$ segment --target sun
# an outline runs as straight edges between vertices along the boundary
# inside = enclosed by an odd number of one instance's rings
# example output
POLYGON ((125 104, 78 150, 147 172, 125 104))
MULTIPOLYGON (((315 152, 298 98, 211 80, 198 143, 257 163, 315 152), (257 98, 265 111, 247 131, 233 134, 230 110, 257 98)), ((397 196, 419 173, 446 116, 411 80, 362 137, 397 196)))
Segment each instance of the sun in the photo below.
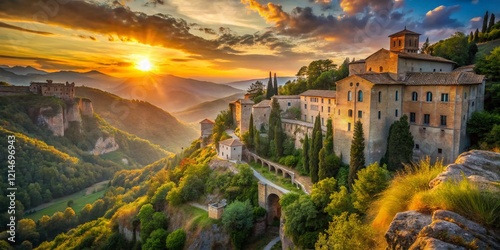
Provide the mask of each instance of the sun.
POLYGON ((142 71, 150 71, 152 69, 152 65, 150 61, 147 59, 143 59, 139 61, 136 65, 137 69, 138 69, 142 71))

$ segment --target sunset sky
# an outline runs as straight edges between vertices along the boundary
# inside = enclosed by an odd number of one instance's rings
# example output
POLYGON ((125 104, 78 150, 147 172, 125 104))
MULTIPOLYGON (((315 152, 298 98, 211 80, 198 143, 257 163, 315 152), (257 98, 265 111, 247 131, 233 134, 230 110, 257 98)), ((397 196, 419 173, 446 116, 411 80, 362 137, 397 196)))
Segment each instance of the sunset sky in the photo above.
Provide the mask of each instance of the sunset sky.
POLYGON ((278 76, 293 76, 301 66, 306 65, 312 60, 329 58, 340 64, 346 57, 361 59, 383 47, 388 48, 388 35, 406 27, 421 34, 421 43, 429 36, 431 43, 447 37, 456 31, 469 32, 481 27, 484 14, 487 10, 494 13, 500 21, 500 0, 436 0, 432 1, 416 0, 244 0, 89 0, 85 1, 69 0, 0 0, 0 65, 32 66, 46 71, 69 70, 82 71, 97 70, 118 77, 125 77, 142 74, 137 65, 144 69, 150 68, 156 74, 167 74, 217 82, 225 82, 266 77, 269 71, 277 72, 278 76))

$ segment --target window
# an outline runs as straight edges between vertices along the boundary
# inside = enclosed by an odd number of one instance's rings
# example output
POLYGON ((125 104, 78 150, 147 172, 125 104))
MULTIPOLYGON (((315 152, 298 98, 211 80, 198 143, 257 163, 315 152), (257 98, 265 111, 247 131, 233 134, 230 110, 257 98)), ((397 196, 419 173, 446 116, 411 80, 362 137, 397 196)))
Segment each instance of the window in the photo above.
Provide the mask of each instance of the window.
POLYGON ((318 102, 319 98, 315 97, 313 98, 312 96, 310 99, 310 102, 318 102))
POLYGON ((315 121, 313 116, 311 116, 311 122, 314 122, 315 121))
POLYGON ((447 93, 442 93, 441 96, 441 102, 448 102, 449 100, 449 94, 447 93))
POLYGON ((424 124, 429 125, 430 121, 430 114, 424 114, 424 124))
POLYGON ((472 106, 474 106, 474 100, 472 103, 472 106))
POLYGON ((348 123, 348 131, 351 131, 351 123, 348 123))
POLYGON ((331 111, 331 107, 328 107, 328 113, 332 112, 331 111))
POLYGON ((419 150, 419 144, 415 144, 415 149, 419 150))
POLYGON ((321 123, 324 127, 324 118, 322 116, 321 121, 321 123))
POLYGON ((395 109, 395 117, 398 117, 398 109, 395 109))
POLYGON ((236 150, 236 148, 233 148, 233 150, 236 150))
POLYGON ((304 104, 304 109, 307 109, 307 104, 304 104))
POLYGON ((393 41, 393 47, 397 46, 396 45, 396 41, 393 41))
POLYGON ((381 65, 379 68, 379 72, 383 72, 383 67, 381 65))
POLYGON ((324 103, 324 99, 322 97, 321 99, 321 103, 324 103))
POLYGON ((382 94, 380 90, 378 93, 378 101, 380 104, 381 100, 381 96, 382 94))
POLYGON ((433 69, 433 72, 436 72, 436 69, 433 69))
POLYGON ((401 40, 398 40, 398 46, 401 46, 401 40))
POLYGON ((288 105, 289 108, 291 106, 291 102, 288 102, 287 106, 288 105))
POLYGON ((441 115, 440 118, 440 125, 442 126, 446 126, 447 124, 447 116, 443 115, 441 115))
POLYGON ((410 112, 410 121, 411 123, 415 123, 416 121, 416 113, 414 112, 410 112))
POLYGON ((380 121, 381 117, 381 111, 378 111, 378 118, 380 121))
POLYGON ((418 93, 414 91, 413 93, 412 91, 412 101, 418 101, 418 93))
POLYGON ((321 106, 321 112, 323 112, 323 106, 321 106))
POLYGON ((409 46, 412 46, 412 40, 409 40, 409 46))
POLYGON ((438 154, 442 154, 442 148, 438 148, 438 154))
POLYGON ((395 94, 395 101, 398 101, 399 99, 399 93, 396 89, 395 94))
POLYGON ((328 104, 331 104, 331 99, 328 99, 328 104))
POLYGON ((348 117, 352 117, 353 116, 353 112, 350 108, 348 111, 348 117))
POLYGON ((358 118, 362 118, 362 113, 363 113, 360 109, 358 112, 358 118))
POLYGON ((352 92, 350 91, 348 91, 347 100, 350 101, 352 100, 352 92))
POLYGON ((358 101, 361 102, 363 101, 363 93, 360 89, 358 92, 358 101))
POLYGON ((369 71, 372 71, 372 68, 370 66, 369 71))
POLYGON ((426 93, 426 101, 428 102, 432 102, 432 91, 431 93, 430 91, 426 93))
POLYGON ((464 99, 467 99, 467 92, 464 92, 464 99))

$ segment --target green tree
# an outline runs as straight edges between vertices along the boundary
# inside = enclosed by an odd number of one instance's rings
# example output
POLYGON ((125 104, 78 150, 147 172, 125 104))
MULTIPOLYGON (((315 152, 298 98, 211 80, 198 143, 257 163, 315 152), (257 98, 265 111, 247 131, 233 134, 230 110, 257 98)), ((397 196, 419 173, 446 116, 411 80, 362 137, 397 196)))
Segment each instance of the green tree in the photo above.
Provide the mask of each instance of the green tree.
POLYGON ((471 141, 471 145, 475 146, 477 147, 485 139, 496 124, 500 124, 500 115, 493 114, 485 111, 481 112, 473 112, 467 124, 467 134, 469 134, 471 141))
POLYGON ((160 186, 155 192, 152 198, 151 197, 151 202, 153 205, 156 211, 161 211, 164 209, 166 201, 166 197, 169 191, 175 187, 175 183, 174 183, 170 181, 160 186))
MULTIPOLYGON (((168 233, 165 229, 161 228, 160 229, 156 229, 151 233, 149 237, 142 246, 142 250, 148 250, 165 249, 165 242, 167 238, 168 233)), ((170 249, 172 248, 167 248, 170 249)))
POLYGON ((257 81, 254 83, 252 83, 246 93, 250 95, 249 98, 254 101, 255 101, 256 98, 263 95, 264 93, 264 85, 261 81, 257 81))
POLYGON ((311 199, 318 209, 319 211, 323 211, 326 208, 330 201, 330 197, 334 192, 338 191, 337 184, 337 180, 336 182, 335 178, 331 177, 332 178, 326 178, 314 184, 313 184, 311 192, 311 199))
POLYGON ((435 56, 439 56, 451 60, 455 62, 460 66, 467 65, 469 62, 469 55, 468 46, 469 48, 468 40, 464 33, 460 32, 456 32, 454 35, 449 38, 432 45, 432 54, 435 56))
POLYGON ((359 171, 358 172, 358 178, 354 182, 353 187, 353 191, 352 195, 354 208, 365 214, 370 204, 377 196, 381 192, 386 189, 389 183, 390 176, 388 170, 383 167, 380 167, 378 163, 376 162, 359 171))
POLYGON ((284 140, 284 135, 282 126, 281 121, 281 119, 279 118, 276 123, 275 127, 274 136, 274 140, 276 151, 276 157, 280 158, 281 157, 283 156, 283 152, 284 146, 283 148, 284 140))
POLYGON ((178 229, 169 234, 166 240, 166 245, 167 249, 172 250, 182 250, 184 247, 186 239, 186 234, 184 230, 182 229, 178 229))
POLYGON ((248 200, 244 202, 239 201, 235 201, 227 206, 222 216, 222 223, 225 229, 230 233, 233 246, 237 249, 241 249, 242 245, 249 234, 251 229, 253 226, 253 209, 248 200))
POLYGON ((269 77, 266 93, 266 99, 270 100, 271 98, 274 94, 274 90, 272 81, 271 72, 269 72, 269 77))
POLYGON ((247 139, 245 141, 247 145, 250 149, 253 149, 254 145, 254 135, 255 137, 254 128, 255 130, 254 123, 253 114, 251 114, 250 117, 249 126, 248 135, 246 137, 247 139))
POLYGON ((315 245, 315 249, 324 250, 340 250, 363 249, 374 249, 376 246, 376 242, 374 239, 376 235, 375 231, 371 228, 370 224, 363 223, 357 214, 349 214, 346 212, 334 217, 325 233, 321 233, 317 242, 315 245))
POLYGON ((474 41, 474 35, 472 31, 471 31, 468 37, 468 41, 469 43, 473 43, 474 41))
MULTIPOLYGON (((343 62, 337 71, 336 70, 334 75, 335 77, 335 81, 338 81, 348 76, 349 74, 349 65, 350 61, 348 57, 343 61, 343 62)), ((335 87, 335 83, 333 81, 332 85, 333 84, 332 86, 335 87)))
POLYGON ((320 230, 324 223, 319 215, 320 214, 309 195, 301 195, 299 198, 285 206, 282 207, 285 217, 285 224, 284 228, 285 234, 292 237, 294 243, 304 248, 313 248, 318 236, 320 230))
POLYGON ((331 216, 334 217, 334 216, 342 214, 343 212, 347 212, 351 213, 355 211, 352 200, 351 194, 350 194, 345 186, 340 186, 339 191, 337 192, 332 193, 330 197, 330 201, 324 210, 327 213, 331 216))
POLYGON ((26 218, 18 221, 16 231, 17 236, 16 241, 18 242, 22 242, 26 240, 31 242, 34 243, 38 243, 38 240, 40 236, 39 232, 37 231, 37 227, 35 222, 31 219, 26 218))
POLYGON ((364 167, 365 163, 364 151, 365 147, 365 142, 362 123, 358 119, 354 126, 354 132, 350 150, 350 163, 348 181, 348 186, 351 187, 354 181, 357 177, 357 172, 364 167))
POLYGON ((483 18, 483 23, 481 32, 484 34, 487 32, 488 28, 488 21, 489 17, 488 12, 487 10, 483 18))
POLYGON ((278 95, 278 84, 277 80, 276 73, 274 73, 274 86, 273 91, 274 89, 274 95, 278 95))
POLYGON ((322 135, 321 131, 317 131, 314 137, 313 141, 311 145, 310 156, 310 175, 312 183, 315 183, 319 181, 319 154, 323 143, 322 140, 322 135))
POLYGON ((261 148, 260 139, 260 132, 254 128, 254 133, 253 142, 254 148, 256 153, 260 154, 260 146, 261 148))
POLYGON ((219 140, 220 141, 224 134, 226 129, 230 128, 233 124, 233 119, 231 111, 229 109, 227 110, 222 110, 217 116, 215 120, 215 122, 213 130, 213 138, 216 145, 218 145, 219 140))
POLYGON ((269 118, 269 127, 268 136, 269 140, 270 140, 274 139, 274 135, 276 127, 276 125, 281 118, 281 110, 280 105, 277 100, 278 99, 273 99, 271 106, 271 110, 269 118))
POLYGON ((303 143, 302 156, 303 165, 303 169, 306 173, 310 173, 310 169, 309 166, 310 160, 309 155, 310 157, 309 150, 310 150, 308 134, 306 133, 303 143))
POLYGON ((474 33, 474 37, 473 40, 474 42, 478 42, 479 40, 479 31, 477 28, 474 33))
POLYGON ((493 81, 497 81, 500 80, 500 47, 497 47, 490 52, 490 54, 484 57, 479 59, 476 64, 475 69, 477 73, 486 75, 489 79, 493 81))
POLYGON ((495 24, 495 15, 496 14, 492 13, 489 20, 488 31, 489 32, 490 32, 495 24))
POLYGON ((429 38, 427 37, 425 42, 423 44, 421 49, 421 53, 424 54, 430 54, 429 51, 430 53, 429 48, 430 44, 429 42, 429 38))
POLYGON ((413 153, 414 142, 413 137, 410 131, 410 125, 408 122, 408 117, 404 115, 397 121, 396 121, 391 125, 387 142, 387 148, 385 157, 387 161, 388 166, 388 170, 395 171, 403 168, 403 164, 410 163, 412 159, 413 153))

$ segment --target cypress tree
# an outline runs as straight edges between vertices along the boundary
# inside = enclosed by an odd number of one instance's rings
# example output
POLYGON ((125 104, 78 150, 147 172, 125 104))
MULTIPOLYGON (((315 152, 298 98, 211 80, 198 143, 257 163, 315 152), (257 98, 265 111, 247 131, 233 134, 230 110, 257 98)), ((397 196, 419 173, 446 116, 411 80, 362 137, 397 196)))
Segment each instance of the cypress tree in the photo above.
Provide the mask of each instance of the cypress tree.
POLYGON ((468 38, 468 42, 471 43, 474 41, 474 35, 472 31, 471 31, 468 38))
POLYGON ((253 148, 254 142, 253 143, 254 137, 254 130, 255 130, 253 122, 253 114, 251 114, 249 123, 248 138, 249 148, 253 148))
POLYGON ((272 83, 271 72, 269 72, 269 79, 267 87, 266 95, 266 99, 270 100, 273 95, 274 91, 274 89, 272 83))
POLYGON ((280 116, 280 106, 276 99, 273 99, 271 106, 271 110, 269 118, 269 127, 268 136, 269 140, 274 139, 274 136, 276 124, 279 119, 281 119, 280 116))
POLYGON ((327 121, 327 130, 326 135, 323 146, 319 153, 319 169, 318 174, 319 180, 326 179, 324 178, 334 177, 338 171, 340 167, 340 160, 333 152, 333 131, 332 120, 329 118, 327 121))
POLYGON ((310 172, 309 165, 309 159, 310 161, 309 154, 309 148, 310 150, 308 134, 306 133, 303 144, 302 156, 303 162, 303 168, 306 173, 308 173, 310 172))
POLYGON ((400 120, 393 123, 390 128, 387 145, 386 158, 389 170, 394 171, 398 170, 403 168, 403 163, 408 163, 412 160, 414 143, 413 137, 410 131, 410 126, 408 122, 408 117, 404 114, 400 119, 400 120))
POLYGON ((274 95, 278 95, 278 85, 277 80, 276 73, 274 73, 274 95))
POLYGON ((478 42, 479 36, 479 31, 477 28, 474 33, 474 37, 473 40, 474 42, 478 42))
POLYGON ((488 32, 490 32, 492 28, 495 24, 495 15, 493 12, 490 17, 488 29, 488 32))
POLYGON ((354 132, 350 152, 350 162, 348 180, 348 185, 350 189, 354 181, 357 177, 357 172, 364 167, 365 163, 364 151, 365 147, 365 142, 362 124, 358 119, 354 126, 354 132))
POLYGON ((328 155, 333 153, 333 132, 332 119, 330 118, 328 118, 327 123, 327 130, 325 140, 325 146, 326 152, 328 155))
POLYGON ((489 17, 488 12, 489 11, 486 11, 485 16, 483 18, 483 23, 481 33, 482 31, 483 35, 487 32, 487 30, 488 26, 487 26, 489 17))
POLYGON ((321 149, 322 145, 322 135, 321 131, 317 131, 315 135, 313 141, 311 145, 310 168, 310 175, 312 183, 315 183, 319 181, 319 153, 321 149))
POLYGON ((284 140, 281 119, 278 119, 276 123, 274 135, 274 140, 276 151, 276 155, 278 158, 283 156, 283 144, 284 140))
POLYGON ((430 45, 429 40, 429 38, 427 37, 425 42, 423 44, 421 49, 421 53, 424 54, 428 54, 428 49, 430 45))
POLYGON ((254 128, 254 136, 253 140, 254 148, 256 153, 259 153, 260 149, 260 132, 254 128))

